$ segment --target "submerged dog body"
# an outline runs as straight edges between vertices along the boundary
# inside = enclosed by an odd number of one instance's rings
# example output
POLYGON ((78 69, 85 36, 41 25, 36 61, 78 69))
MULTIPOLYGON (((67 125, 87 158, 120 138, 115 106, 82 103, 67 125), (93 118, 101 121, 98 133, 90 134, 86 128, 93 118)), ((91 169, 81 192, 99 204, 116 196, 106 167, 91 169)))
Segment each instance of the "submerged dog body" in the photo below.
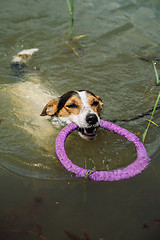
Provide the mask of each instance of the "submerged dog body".
POLYGON ((98 96, 89 91, 84 90, 81 90, 77 91, 70 91, 64 94, 60 97, 52 100, 47 103, 42 112, 41 115, 42 116, 48 115, 57 118, 61 124, 68 124, 72 122, 76 123, 78 126, 78 131, 81 136, 89 140, 92 139, 96 136, 97 132, 97 128, 99 127, 100 121, 100 111, 102 110, 103 106, 102 99, 98 96))
MULTIPOLYGON (((72 121, 78 125, 78 131, 80 135, 84 138, 88 139, 92 139, 96 136, 97 132, 97 128, 99 127, 100 123, 100 113, 103 107, 102 99, 98 96, 89 91, 85 90, 78 91, 70 91, 64 94, 60 97, 55 98, 49 101, 45 106, 40 116, 46 116, 46 115, 50 116, 61 124, 70 124, 72 121)), ((20 101, 24 104, 33 98, 33 104, 29 107, 34 108, 36 100, 34 100, 34 97, 37 98, 36 93, 40 93, 39 97, 42 98, 41 103, 44 99, 43 98, 44 94, 46 98, 46 91, 40 87, 39 81, 34 84, 32 81, 22 82, 18 85, 18 93, 23 92, 22 94, 23 100, 26 95, 27 97, 26 101, 20 101), (29 96, 27 89, 33 90, 29 96), (29 87, 31 84, 31 87, 26 89, 25 85, 28 83, 29 87), (41 93, 38 91, 41 89, 41 93)), ((11 67, 13 70, 20 71, 26 66, 28 61, 34 53, 35 53, 39 50, 36 48, 24 50, 20 52, 15 56, 13 58, 11 63, 11 67)), ((36 119, 36 122, 41 122, 37 114, 34 120, 36 119)), ((31 112, 37 113, 38 108, 36 105, 36 110, 31 112)), ((47 98, 50 98, 49 94, 47 98)), ((25 109, 24 106, 21 108, 25 109)), ((25 111, 27 115, 27 112, 29 111, 25 111)), ((47 127, 47 120, 46 125, 47 127)), ((40 101, 37 102, 40 103, 40 101)), ((29 104, 26 105, 29 106, 29 104)))

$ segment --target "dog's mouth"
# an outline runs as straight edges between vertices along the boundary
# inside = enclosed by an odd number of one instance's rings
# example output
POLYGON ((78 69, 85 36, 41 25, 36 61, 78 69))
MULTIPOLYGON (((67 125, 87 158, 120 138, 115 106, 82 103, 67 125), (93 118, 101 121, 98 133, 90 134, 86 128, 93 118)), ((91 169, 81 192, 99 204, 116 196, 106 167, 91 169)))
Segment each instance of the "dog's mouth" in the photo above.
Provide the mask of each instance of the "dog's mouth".
POLYGON ((81 136, 90 140, 91 139, 95 138, 97 134, 97 127, 90 127, 88 128, 78 128, 78 130, 81 136))

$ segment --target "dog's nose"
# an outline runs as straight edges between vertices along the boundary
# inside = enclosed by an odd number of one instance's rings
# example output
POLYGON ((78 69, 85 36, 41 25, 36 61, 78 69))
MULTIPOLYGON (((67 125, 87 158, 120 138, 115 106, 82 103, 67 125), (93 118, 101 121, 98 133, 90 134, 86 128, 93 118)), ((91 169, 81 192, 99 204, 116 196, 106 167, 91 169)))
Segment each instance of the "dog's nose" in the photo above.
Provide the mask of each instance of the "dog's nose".
POLYGON ((89 114, 86 116, 86 120, 88 124, 93 125, 97 123, 98 121, 98 116, 97 118, 96 114, 89 114))

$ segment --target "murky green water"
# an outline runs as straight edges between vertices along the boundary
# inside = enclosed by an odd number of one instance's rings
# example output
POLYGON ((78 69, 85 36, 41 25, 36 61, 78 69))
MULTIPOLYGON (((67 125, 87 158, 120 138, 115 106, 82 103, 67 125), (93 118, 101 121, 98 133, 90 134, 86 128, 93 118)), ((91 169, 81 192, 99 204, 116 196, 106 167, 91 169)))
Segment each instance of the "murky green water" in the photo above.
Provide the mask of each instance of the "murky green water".
MULTIPOLYGON (((47 119, 39 116, 43 107, 51 98, 70 90, 85 89, 92 91, 103 99, 104 109, 101 118, 105 120, 122 119, 129 119, 152 108, 156 100, 160 88, 156 86, 149 95, 149 91, 155 83, 154 69, 151 63, 140 60, 140 57, 159 56, 160 18, 160 4, 158 0, 150 1, 123 0, 111 1, 75 1, 75 22, 74 29, 75 35, 87 35, 72 45, 79 54, 79 58, 66 43, 68 34, 69 16, 66 1, 48 0, 23 0, 7 1, 1 0, 0 5, 0 84, 0 96, 1 108, 0 119, 3 119, 0 126, 0 155, 1 179, 6 184, 1 184, 3 213, 13 208, 16 212, 20 203, 20 211, 27 211, 26 205, 36 196, 40 196, 44 200, 39 202, 39 207, 42 211, 36 215, 36 222, 42 223, 47 239, 68 239, 63 232, 67 230, 80 235, 82 227, 86 229, 92 239, 150 239, 157 239, 160 230, 155 226, 153 219, 160 217, 158 203, 160 195, 157 191, 159 180, 159 167, 158 160, 160 136, 160 130, 155 125, 151 125, 145 143, 149 156, 156 157, 157 161, 152 160, 150 167, 138 177, 118 183, 83 183, 83 180, 78 180, 64 170, 57 159, 54 148, 55 139, 61 127, 55 126, 47 119), (10 69, 11 58, 20 51, 29 48, 39 48, 39 52, 32 58, 24 74, 19 76, 10 69), (54 232, 50 226, 52 222, 56 225, 54 232), (150 228, 142 229, 145 221, 150 228), (19 197, 24 188, 26 192, 23 197, 19 197), (13 198, 13 204, 6 200, 13 198), (61 227, 59 219, 63 219, 61 227), (49 212, 52 207, 53 212, 49 212)), ((117 135, 99 129, 97 138, 90 142, 83 141, 76 133, 71 134, 66 143, 66 150, 69 157, 79 166, 84 166, 84 160, 87 160, 87 167, 106 170, 124 167, 134 161, 136 154, 134 145, 117 135)), ((148 122, 146 117, 132 122, 116 123, 137 135, 141 139, 148 122)), ((157 111, 153 120, 159 125, 159 112, 157 111)), ((12 239, 17 239, 21 236, 15 236, 12 232, 12 239)), ((159 71, 159 62, 156 67, 159 71)), ((2 238, 7 239, 6 235, 2 238)))

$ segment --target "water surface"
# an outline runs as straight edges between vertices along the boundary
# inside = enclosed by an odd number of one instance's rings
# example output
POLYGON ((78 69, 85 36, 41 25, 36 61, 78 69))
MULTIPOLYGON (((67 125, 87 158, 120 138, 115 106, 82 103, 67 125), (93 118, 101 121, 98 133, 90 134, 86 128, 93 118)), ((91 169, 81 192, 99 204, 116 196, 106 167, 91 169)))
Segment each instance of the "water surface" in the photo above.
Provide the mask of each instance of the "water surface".
MULTIPOLYGON (((92 0, 75 2, 75 13, 74 32, 77 36, 83 34, 87 36, 72 45, 79 54, 79 58, 66 43, 68 35, 69 17, 66 1, 56 1, 26 0, 5 1, 0 2, 0 30, 1 34, 0 43, 0 91, 1 113, 0 118, 4 120, 0 124, 0 161, 2 182, 7 181, 1 190, 4 199, 9 199, 11 194, 16 204, 10 205, 1 199, 5 209, 19 206, 19 194, 24 187, 29 196, 21 199, 25 206, 35 194, 37 188, 41 197, 47 196, 43 206, 46 211, 37 216, 38 221, 43 222, 47 239, 54 239, 53 235, 58 239, 68 239, 63 232, 67 229, 81 235, 81 228, 86 228, 90 235, 91 239, 97 239, 101 237, 105 239, 147 239, 147 230, 155 240, 158 235, 158 228, 155 227, 153 219, 159 218, 159 208, 158 201, 160 196, 157 190, 159 179, 159 170, 158 157, 154 159, 155 154, 159 157, 160 130, 155 125, 151 125, 145 143, 148 155, 154 158, 149 168, 139 176, 129 180, 118 183, 83 183, 83 179, 77 180, 63 169, 56 156, 54 146, 55 139, 61 128, 58 124, 52 124, 50 120, 39 116, 44 106, 49 100, 70 90, 87 89, 102 97, 104 105, 102 119, 111 121, 115 119, 129 119, 152 108, 157 98, 160 87, 155 87, 150 94, 149 91, 155 83, 154 71, 151 62, 142 61, 139 57, 150 57, 159 56, 160 18, 160 5, 158 0, 150 1, 123 0, 111 1, 96 1, 92 0), (39 52, 32 58, 27 69, 20 75, 10 69, 11 58, 21 50, 29 48, 39 48, 39 52), (53 206, 51 201, 58 202, 58 197, 63 203, 56 211, 54 221, 48 210, 53 206), (74 223, 74 228, 70 227, 75 219, 74 210, 78 211, 79 216, 74 223), (57 229, 54 233, 49 226, 53 220, 57 229), (64 219, 61 227, 55 223, 59 217, 64 219), (148 224, 149 228, 143 229, 144 221, 148 224), (7 189, 11 188, 13 180, 13 187, 10 193, 7 189), (18 195, 13 195, 17 187, 18 195), (82 198, 87 194, 86 201, 82 198), (42 221, 48 219, 46 224, 42 221), (28 189, 31 183, 32 189, 28 189)), ((136 152, 133 144, 128 142, 122 137, 104 130, 99 129, 97 138, 91 142, 87 142, 81 139, 75 131, 68 138, 66 144, 66 150, 69 157, 78 165, 84 167, 84 160, 91 169, 105 170, 121 168, 133 162, 136 157, 136 152)), ((129 122, 117 122, 117 124, 136 134, 142 141, 142 135, 147 126, 149 116, 145 118, 129 122)), ((159 125, 159 112, 157 111, 153 120, 159 125)), ((159 62, 157 68, 159 72, 159 62)))

